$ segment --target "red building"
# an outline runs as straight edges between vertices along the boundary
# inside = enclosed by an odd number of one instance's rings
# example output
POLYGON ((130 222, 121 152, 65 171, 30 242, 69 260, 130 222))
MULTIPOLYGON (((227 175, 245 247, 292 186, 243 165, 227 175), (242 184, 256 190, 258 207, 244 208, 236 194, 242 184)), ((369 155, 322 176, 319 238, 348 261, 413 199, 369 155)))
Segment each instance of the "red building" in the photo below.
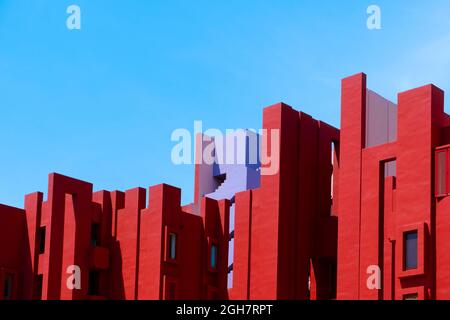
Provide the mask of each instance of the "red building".
POLYGON ((378 96, 366 88, 366 75, 359 74, 342 81, 342 118, 341 123, 339 229, 338 236, 338 278, 337 287, 338 299, 450 299, 450 261, 448 235, 450 231, 449 168, 450 128, 450 116, 444 113, 444 93, 433 85, 429 85, 398 94, 398 106, 378 96), (381 282, 378 290, 369 289, 367 283, 369 266, 379 266, 381 282))
MULTIPOLYGON (((138 188, 124 192, 94 191, 92 184, 56 174, 50 174, 47 198, 41 193, 26 195, 24 209, 0 205, 0 299, 127 299, 373 299, 450 299, 450 258, 446 235, 450 233, 450 117, 443 112, 443 91, 430 85, 399 94, 398 106, 366 88, 366 75, 359 74, 343 80, 341 131, 281 103, 264 109, 263 126, 271 139, 272 130, 277 128, 279 143, 262 146, 279 154, 279 169, 275 175, 263 175, 255 181, 256 168, 245 165, 237 170, 196 165, 194 204, 181 206, 181 190, 167 185, 157 185, 147 190, 138 188), (221 186, 235 178, 237 172, 246 175, 246 184, 226 190, 238 190, 226 196, 221 186)), ((206 146, 200 144, 197 153, 206 146)))

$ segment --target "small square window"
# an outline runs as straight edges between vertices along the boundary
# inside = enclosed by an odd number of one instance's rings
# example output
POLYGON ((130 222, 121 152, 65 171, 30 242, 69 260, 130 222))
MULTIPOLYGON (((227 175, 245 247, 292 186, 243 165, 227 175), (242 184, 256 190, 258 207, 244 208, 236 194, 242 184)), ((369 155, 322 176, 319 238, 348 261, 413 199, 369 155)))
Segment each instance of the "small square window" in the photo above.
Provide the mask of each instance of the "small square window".
POLYGON ((392 160, 392 161, 385 162, 384 167, 385 178, 386 177, 396 177, 397 175, 396 170, 397 172, 397 162, 396 160, 392 160))
POLYGON ((411 231, 413 232, 408 232, 404 233, 404 269, 406 270, 410 270, 417 269, 418 267, 418 232, 416 231, 411 231))

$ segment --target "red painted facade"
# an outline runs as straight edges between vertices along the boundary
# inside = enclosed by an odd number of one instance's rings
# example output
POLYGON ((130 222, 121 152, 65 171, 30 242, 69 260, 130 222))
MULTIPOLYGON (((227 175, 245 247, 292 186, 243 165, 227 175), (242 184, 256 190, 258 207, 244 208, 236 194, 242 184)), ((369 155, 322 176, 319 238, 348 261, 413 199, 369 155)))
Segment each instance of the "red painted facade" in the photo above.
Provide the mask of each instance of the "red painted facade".
MULTIPOLYGON (((279 129, 281 144, 279 173, 271 176, 262 176, 261 185, 259 189, 239 193, 236 197, 236 208, 234 266, 234 286, 230 291, 230 299, 307 299, 309 295, 314 299, 330 299, 334 297, 336 260, 337 218, 334 212, 338 197, 335 189, 333 203, 331 198, 332 156, 332 144, 339 146, 339 134, 338 130, 286 105, 281 104, 265 108, 263 128, 268 129, 279 129), (308 288, 310 273, 311 277, 310 294, 308 288)), ((338 180, 339 173, 337 164, 334 171, 334 183, 338 180)))
POLYGON ((25 196, 24 209, 0 205, 0 299, 49 299, 53 300, 92 299, 137 300, 157 299, 236 299, 241 300, 272 299, 450 299, 450 259, 447 235, 450 231, 450 117, 443 112, 443 91, 431 85, 398 94, 398 107, 367 89, 365 74, 359 74, 342 80, 341 131, 282 103, 264 109, 263 126, 269 134, 265 148, 280 155, 279 171, 274 175, 262 175, 259 188, 237 193, 233 200, 214 200, 200 195, 199 175, 200 167, 196 167, 195 200, 193 204, 181 206, 181 189, 166 185, 158 185, 148 189, 136 188, 125 192, 93 191, 93 184, 56 174, 50 174, 47 198, 40 192, 25 196), (271 128, 279 131, 279 150, 270 144, 271 128), (227 265, 230 239, 235 242, 232 268, 227 265), (234 209, 234 231, 230 233, 230 208, 234 209), (227 275, 232 270, 233 284, 227 286, 227 275), (375 289, 369 285, 372 280, 378 285, 375 289), (73 279, 79 274, 80 283, 73 279))
POLYGON ((450 299, 450 268, 448 250, 449 246, 448 237, 450 230, 450 203, 448 197, 448 154, 450 117, 444 113, 444 93, 433 85, 429 85, 398 94, 397 121, 397 140, 372 146, 365 145, 367 131, 369 102, 367 98, 366 75, 359 74, 343 80, 342 91, 342 114, 340 170, 340 189, 338 247, 338 281, 337 285, 338 299, 383 299, 387 300, 420 299, 450 299), (368 268, 375 265, 381 268, 381 286, 379 290, 368 289, 368 268), (407 245, 406 236, 412 232, 417 239, 415 253, 416 266, 409 268, 407 264, 407 245), (386 163, 394 163, 396 168, 395 173, 388 173, 386 163), (443 154, 443 164, 438 162, 439 153, 443 154))

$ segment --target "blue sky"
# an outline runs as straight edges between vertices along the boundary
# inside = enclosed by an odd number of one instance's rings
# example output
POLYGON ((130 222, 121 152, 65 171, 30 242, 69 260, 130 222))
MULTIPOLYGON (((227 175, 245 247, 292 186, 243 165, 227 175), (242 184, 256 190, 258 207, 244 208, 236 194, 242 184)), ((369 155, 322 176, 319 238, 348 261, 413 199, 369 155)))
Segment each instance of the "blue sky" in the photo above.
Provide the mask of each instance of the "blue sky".
POLYGON ((421 1, 367 1, 231 0, 223 1, 71 0, 0 0, 0 147, 0 203, 23 207, 23 194, 47 190, 47 174, 57 172, 95 183, 95 189, 124 190, 138 186, 146 187, 163 182, 182 187, 184 204, 192 200, 193 166, 173 166, 170 156, 174 144, 170 139, 172 131, 178 128, 193 130, 194 120, 202 120, 205 128, 261 128, 262 107, 281 101, 339 127, 340 107, 340 78, 362 71, 368 74, 370 88, 395 102, 397 92, 432 82, 450 93, 450 5, 447 0, 421 1), (382 30, 372 32, 366 28, 366 8, 372 4, 380 5, 382 12, 382 30), (70 32, 66 27, 66 8, 72 4, 80 5, 82 13, 82 30, 70 32))

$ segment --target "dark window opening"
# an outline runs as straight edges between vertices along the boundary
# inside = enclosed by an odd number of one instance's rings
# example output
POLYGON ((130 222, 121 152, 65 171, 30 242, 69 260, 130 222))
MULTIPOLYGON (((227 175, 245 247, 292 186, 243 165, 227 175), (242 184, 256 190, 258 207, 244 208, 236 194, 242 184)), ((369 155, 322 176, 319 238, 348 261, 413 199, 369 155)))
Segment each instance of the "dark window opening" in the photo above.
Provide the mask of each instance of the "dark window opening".
POLYGON ((448 150, 440 150, 436 152, 436 157, 435 161, 436 165, 435 172, 435 193, 437 197, 443 197, 449 195, 448 176, 448 150))
POLYGON ((176 284, 173 282, 169 282, 167 283, 166 294, 165 299, 168 300, 175 300, 176 296, 176 284))
POLYGON ((46 227, 40 227, 38 232, 39 244, 39 254, 43 254, 45 252, 46 232, 46 227))
POLYGON ((403 296, 403 300, 418 300, 418 294, 416 293, 414 294, 407 294, 403 296))
POLYGON ((405 270, 410 270, 417 269, 418 265, 418 232, 416 231, 411 231, 413 232, 408 232, 404 234, 404 264, 405 270))
POLYGON ((35 279, 34 289, 33 298, 35 300, 42 300, 42 295, 43 279, 43 275, 37 275, 35 279))
POLYGON ((210 266, 212 269, 216 269, 217 267, 218 252, 218 248, 216 244, 212 244, 211 246, 210 255, 210 266))
POLYGON ((169 259, 174 260, 176 260, 177 254, 176 250, 177 244, 177 235, 174 233, 170 233, 169 236, 169 259))
POLYGON ((13 297, 13 292, 14 276, 11 274, 6 274, 4 280, 4 290, 3 294, 4 300, 11 300, 13 297))
POLYGON ((336 261, 332 261, 334 262, 330 262, 329 267, 329 284, 330 292, 329 290, 330 298, 331 300, 335 300, 337 297, 337 265, 336 261))
POLYGON ((92 223, 91 228, 91 242, 92 246, 96 247, 100 245, 100 225, 97 223, 92 223))
POLYGON ((92 271, 90 272, 89 273, 88 293, 88 295, 94 296, 98 296, 100 293, 100 273, 97 271, 92 271))

